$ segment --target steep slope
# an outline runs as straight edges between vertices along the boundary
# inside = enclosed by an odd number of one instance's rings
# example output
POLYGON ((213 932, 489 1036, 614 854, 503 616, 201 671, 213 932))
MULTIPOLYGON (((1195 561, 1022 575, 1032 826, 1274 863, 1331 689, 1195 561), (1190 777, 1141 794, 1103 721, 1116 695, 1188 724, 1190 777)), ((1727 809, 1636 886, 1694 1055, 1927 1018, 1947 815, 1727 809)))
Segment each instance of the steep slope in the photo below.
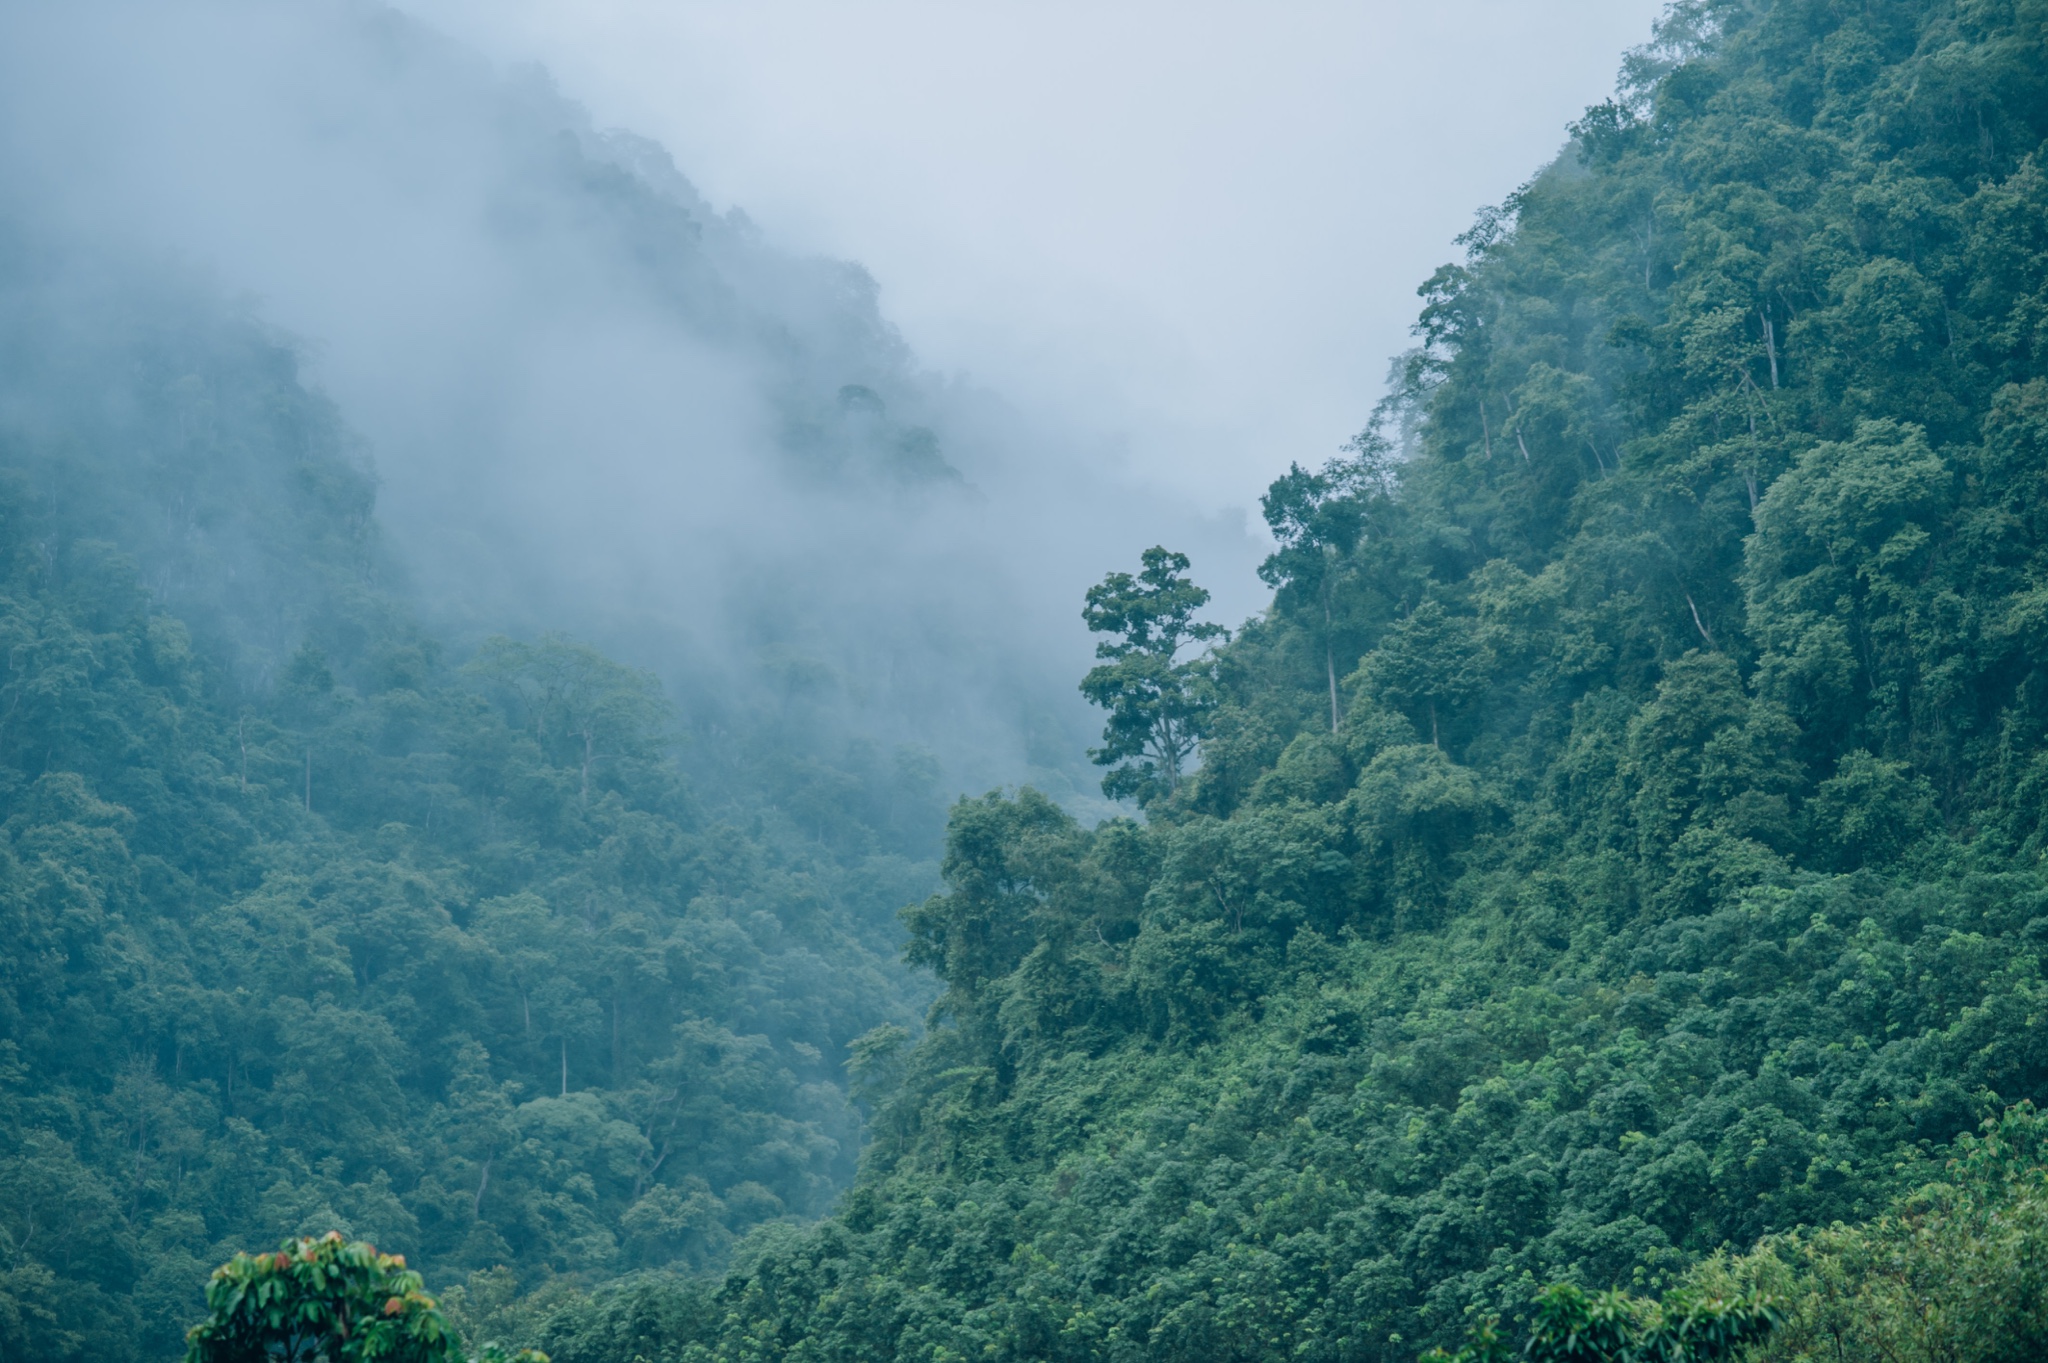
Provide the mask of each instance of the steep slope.
MULTIPOLYGON (((565 628, 661 675, 687 703, 686 721, 707 751, 723 732, 812 721, 827 763, 856 738, 927 748, 964 789, 1021 777, 1093 798, 1092 781, 1069 781, 1088 723, 1065 675, 1085 653, 1068 604, 1092 564, 1140 523, 1157 536, 1195 532, 1161 497, 1114 486, 1113 460, 1043 414, 1019 412, 965 380, 926 372, 882 312, 875 282, 854 263, 797 255, 699 193, 658 146, 598 124, 538 71, 502 71, 373 0, 82 1, 67 6, 0 6, 0 206, 52 236, 148 271, 173 260, 261 298, 264 318, 302 338, 307 368, 375 451, 386 530, 419 584, 423 609, 452 635, 565 628)), ((1217 534, 1249 559, 1248 538, 1217 534)))
POLYGON ((832 1222, 752 1240, 722 1283, 639 1285, 560 1312, 544 1336, 558 1362, 674 1358, 1387 1359, 1456 1340, 1472 1307, 1519 1315, 1540 1281, 1662 1285, 1715 1249, 1795 1227, 1871 1217, 1936 1172, 1952 1141, 2010 1103, 2048 1098, 2047 882, 2040 869, 2048 644, 2040 630, 2048 459, 2048 10, 2030 0, 1886 0, 1857 4, 1680 3, 1558 159, 1469 234, 1466 259, 1430 280, 1405 386, 1346 460, 1275 484, 1275 606, 1217 654, 1218 693, 1199 777, 1131 821, 1086 828, 1030 792, 958 805, 944 863, 949 890, 912 913, 912 953, 945 979, 939 1026, 901 1066, 856 1187, 832 1222))
POLYGON ((768 1218, 819 1216, 851 1176, 860 1131, 841 1073, 849 1042, 880 1024, 911 1022, 927 989, 896 962, 896 906, 929 889, 939 808, 928 768, 875 756, 834 765, 734 738, 727 757, 783 772, 771 799, 758 781, 692 782, 677 765, 677 714, 656 679, 557 636, 459 649, 421 624, 375 515, 376 479, 334 406, 302 383, 298 353, 206 287, 15 231, 0 241, 0 942, 0 1356, 43 1360, 172 1358, 199 1305, 206 1269, 236 1248, 339 1227, 405 1253, 444 1282, 478 1270, 513 1288, 649 1265, 718 1263, 734 1235, 768 1218))

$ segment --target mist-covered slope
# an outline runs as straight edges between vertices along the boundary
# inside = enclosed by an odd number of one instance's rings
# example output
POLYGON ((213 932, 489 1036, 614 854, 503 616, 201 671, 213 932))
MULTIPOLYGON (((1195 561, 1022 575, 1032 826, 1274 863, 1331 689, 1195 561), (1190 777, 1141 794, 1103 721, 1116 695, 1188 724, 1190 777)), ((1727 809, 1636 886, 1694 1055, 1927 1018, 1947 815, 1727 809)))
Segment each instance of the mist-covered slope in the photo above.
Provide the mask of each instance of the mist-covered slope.
POLYGON ((831 1222, 757 1238, 722 1281, 635 1285, 561 1311, 541 1338, 560 1363, 643 1358, 1406 1360, 1493 1312, 1516 1342, 1542 1282, 1652 1289, 1733 1275, 1710 1255, 1786 1234, 1765 1256, 1827 1304, 1774 1347, 1782 1357, 2024 1358, 2041 1348, 2038 1118, 2009 1119, 2012 1203, 1973 1203, 1979 1149, 1943 1187, 1903 1203, 1986 1117, 2048 1094, 2048 879, 2042 876, 2048 433, 2048 10, 2029 2, 1754 3, 1682 3, 1557 160, 1472 231, 1465 259, 1429 280, 1407 383, 1353 458, 1275 484, 1274 606, 1220 650, 1201 771, 1175 795, 1156 786, 1147 821, 1085 826, 1030 792, 955 807, 941 894, 911 913, 912 951, 945 979, 935 1027, 899 1071, 856 1186, 831 1222), (1830 1237, 1798 1235, 1892 1209, 1905 1218, 1830 1237))
POLYGON ((460 648, 422 623, 379 524, 361 441, 300 377, 297 354, 207 288, 25 243, 0 240, 0 1076, 0 1355, 35 1360, 175 1357, 210 1266, 238 1247, 339 1227, 410 1255, 445 1281, 488 1270, 507 1291, 652 1265, 718 1263, 733 1236, 766 1219, 822 1215, 851 1174, 860 1128, 842 1078, 849 1042, 882 1023, 911 1024, 925 989, 897 961, 896 907, 931 884, 930 844, 942 807, 930 768, 877 756, 822 772, 789 748, 748 739, 741 759, 779 782, 695 782, 677 765, 678 713, 657 679, 556 635, 460 648))
POLYGON ((1087 799, 1091 784, 1066 779, 1087 732, 1067 674, 1084 653, 1070 606, 1089 569, 1138 524, 1243 558, 1248 542, 1115 481, 1113 452, 1043 414, 1020 413, 967 382, 924 373, 878 307, 875 285, 856 264, 796 256, 765 240, 740 212, 711 207, 653 143, 597 126, 538 71, 502 73, 388 8, 354 1, 189 0, 175 5, 90 1, 0 10, 0 199, 49 237, 149 271, 191 269, 256 300, 265 319, 300 339, 309 373, 375 453, 384 519, 430 613, 464 638, 501 627, 568 628, 664 675, 699 735, 816 719, 830 760, 855 736, 935 753, 957 790, 1032 774, 1087 799))
POLYGON ((717 1265, 735 1236, 767 1220, 817 1218, 852 1176, 861 1123, 845 1088, 849 1043, 883 1023, 913 1027, 932 986, 899 963, 897 909, 932 888, 948 789, 1029 775, 1090 803, 1060 639, 1078 644, 1066 595, 1036 586, 1023 564, 1085 563, 1070 547, 1153 502, 1063 497, 1096 484, 1030 422, 982 393, 920 372, 857 266, 793 256, 702 200, 656 146, 597 128, 538 73, 500 73, 377 4, 0 5, 0 476, 8 653, 0 684, 0 1238, 0 1356, 42 1359, 174 1356, 211 1263, 287 1232, 346 1229, 492 1299, 649 1267, 717 1265))
POLYGON ((361 1234, 488 1301, 649 1268, 711 1268, 750 1227, 820 1217, 851 1178, 862 1125, 846 1087, 850 1045, 878 1027, 914 1028, 933 985, 900 963, 898 908, 933 888, 948 787, 1033 773, 1058 786, 1080 763, 1072 697, 1046 595, 1023 572, 1150 502, 1064 514, 1050 494, 1090 487, 995 400, 919 372, 856 266, 791 257, 703 202, 654 146, 591 126, 537 74, 506 78, 375 5, 0 6, 0 1039, 0 1357, 104 1360, 176 1356, 212 1263, 290 1232, 361 1234))

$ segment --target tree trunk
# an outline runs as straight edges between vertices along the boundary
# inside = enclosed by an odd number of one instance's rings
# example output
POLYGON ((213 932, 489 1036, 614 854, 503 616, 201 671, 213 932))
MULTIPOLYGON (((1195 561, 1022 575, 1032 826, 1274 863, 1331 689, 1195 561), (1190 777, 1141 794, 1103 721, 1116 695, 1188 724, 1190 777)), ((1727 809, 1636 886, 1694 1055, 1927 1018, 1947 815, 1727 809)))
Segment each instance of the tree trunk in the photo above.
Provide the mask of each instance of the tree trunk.
MULTIPOLYGON (((644 1167, 636 1177, 636 1181, 631 1200, 637 1201, 649 1185, 664 1163, 670 1152, 674 1128, 676 1123, 672 1116, 668 1131, 664 1134, 660 1150, 652 1162, 644 1167)), ((652 1135, 651 1131, 647 1133, 651 1146, 652 1135)), ((680 1090, 677 1095, 678 1102, 681 1096, 680 1090)))
POLYGON ((560 1093, 562 1097, 567 1097, 568 1069, 566 1049, 566 1035, 561 1040, 561 1086, 560 1093))
POLYGON ((1337 682, 1334 666, 1334 645, 1326 639, 1326 668, 1329 688, 1331 711, 1331 728, 1333 734, 1339 731, 1341 723, 1337 682))
POLYGON ((612 1001, 611 1035, 612 1069, 611 1082, 615 1088, 623 1082, 623 1057, 621 1027, 621 1017, 623 1002, 622 992, 615 987, 614 997, 612 1001))
POLYGON ((1326 572, 1323 595, 1325 614, 1325 625, 1326 667, 1329 690, 1331 723, 1331 730, 1333 734, 1339 731, 1341 721, 1337 680, 1334 667, 1334 624, 1326 572))
POLYGON ((1684 594, 1697 630, 1710 648, 1714 648, 1714 641, 1710 632, 1704 624, 1696 605, 1688 590, 1684 594))

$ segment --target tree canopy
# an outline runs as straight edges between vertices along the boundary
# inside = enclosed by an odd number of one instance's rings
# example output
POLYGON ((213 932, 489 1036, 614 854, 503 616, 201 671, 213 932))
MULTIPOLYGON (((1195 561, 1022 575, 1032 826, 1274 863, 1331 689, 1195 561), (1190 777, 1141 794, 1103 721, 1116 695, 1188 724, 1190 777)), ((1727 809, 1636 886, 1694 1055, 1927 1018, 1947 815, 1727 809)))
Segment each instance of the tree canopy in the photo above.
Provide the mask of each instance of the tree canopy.
MULTIPOLYGON (((914 752, 819 754, 800 732, 731 733, 691 716, 646 675, 566 638, 460 640, 422 624, 376 536, 373 482, 287 350, 244 318, 184 302, 76 376, 61 418, 0 436, 0 1037, 0 1354, 50 1360, 167 1358, 210 1305, 197 1347, 302 1349, 313 1336, 453 1349, 410 1269, 347 1241, 366 1235, 446 1280, 452 1326, 576 1363, 789 1359, 1380 1363, 1435 1359, 2027 1359, 2040 1353, 2048 921, 2048 350, 2048 12, 2035 0, 1683 0, 1551 164, 1479 221, 1422 289, 1416 345, 1368 430, 1318 473, 1293 466, 1267 496, 1272 605, 1225 639, 1184 556, 1158 546, 1087 593, 1108 791, 1142 807, 1091 825, 1029 787, 959 800, 937 848, 929 769, 914 752), (205 1268, 237 1246, 326 1234, 232 1263, 201 1304, 205 1268)), ((12 312, 6 353, 41 353, 35 316, 12 312)), ((839 407, 864 421, 873 393, 848 384, 839 407)))
POLYGON ((1097 645, 1096 654, 1103 662, 1084 677, 1080 689, 1089 701, 1109 711, 1102 748, 1090 751, 1095 763, 1113 767, 1102 786, 1110 798, 1172 796, 1179 792, 1182 773, 1206 731, 1206 717, 1216 702, 1210 688, 1211 670, 1207 657, 1180 658, 1187 647, 1226 637, 1223 626, 1193 618, 1211 597, 1185 576, 1191 564, 1185 555, 1156 546, 1144 551, 1138 576, 1115 571, 1087 592, 1083 619, 1090 631, 1113 636, 1097 645))
POLYGON ((2037 1352, 2034 1103, 2046 1100, 2042 751, 2048 747, 2048 653, 2035 623, 2048 550, 2039 476, 2048 461, 2042 318, 2048 293, 2048 12, 2024 0, 1679 3, 1555 160, 1477 224, 1422 290, 1416 347, 1352 455, 1385 450, 1384 476, 1294 466, 1268 494, 1273 605, 1213 650, 1197 757, 1133 819, 1084 826, 1028 790, 956 806, 941 893, 910 913, 914 954, 946 983, 938 1014, 878 1107, 857 1184, 824 1225, 760 1236, 722 1279, 627 1286, 561 1308, 539 1334, 556 1358, 1343 1360, 1734 1357, 2026 1358, 2037 1352))
POLYGON ((107 1362, 177 1357, 213 1265, 241 1247, 333 1231, 374 1241, 449 1285, 465 1329, 491 1301, 652 1268, 716 1266, 752 1226, 824 1214, 853 1173, 861 1120, 845 1089, 849 1043, 880 1028, 912 1029, 933 990, 900 961, 896 909, 936 888, 940 804, 933 763, 915 747, 829 746, 797 719, 758 729, 676 704, 655 678, 565 637, 502 638, 429 626, 377 525, 374 478, 338 411, 302 381, 296 356, 264 327, 200 290, 134 288, 88 346, 53 318, 39 252, 0 235, 0 807, 0 1357, 107 1362))

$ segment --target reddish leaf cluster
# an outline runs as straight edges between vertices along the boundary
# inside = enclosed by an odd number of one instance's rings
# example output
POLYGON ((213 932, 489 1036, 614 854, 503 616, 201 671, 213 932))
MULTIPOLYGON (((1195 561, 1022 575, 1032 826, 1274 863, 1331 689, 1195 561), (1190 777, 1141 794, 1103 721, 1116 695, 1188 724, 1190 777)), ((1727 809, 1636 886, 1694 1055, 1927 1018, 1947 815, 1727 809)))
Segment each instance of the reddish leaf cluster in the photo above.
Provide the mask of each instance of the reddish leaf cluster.
MULTIPOLYGON (((188 1332, 187 1363, 254 1363, 254 1359, 323 1360, 333 1363, 464 1363, 459 1337, 402 1256, 384 1254, 368 1243, 347 1241, 336 1231, 321 1237, 287 1241, 276 1254, 239 1254, 214 1272, 207 1288, 208 1318, 188 1332)), ((524 1363, 545 1363, 541 1354, 523 1354, 524 1363)))

